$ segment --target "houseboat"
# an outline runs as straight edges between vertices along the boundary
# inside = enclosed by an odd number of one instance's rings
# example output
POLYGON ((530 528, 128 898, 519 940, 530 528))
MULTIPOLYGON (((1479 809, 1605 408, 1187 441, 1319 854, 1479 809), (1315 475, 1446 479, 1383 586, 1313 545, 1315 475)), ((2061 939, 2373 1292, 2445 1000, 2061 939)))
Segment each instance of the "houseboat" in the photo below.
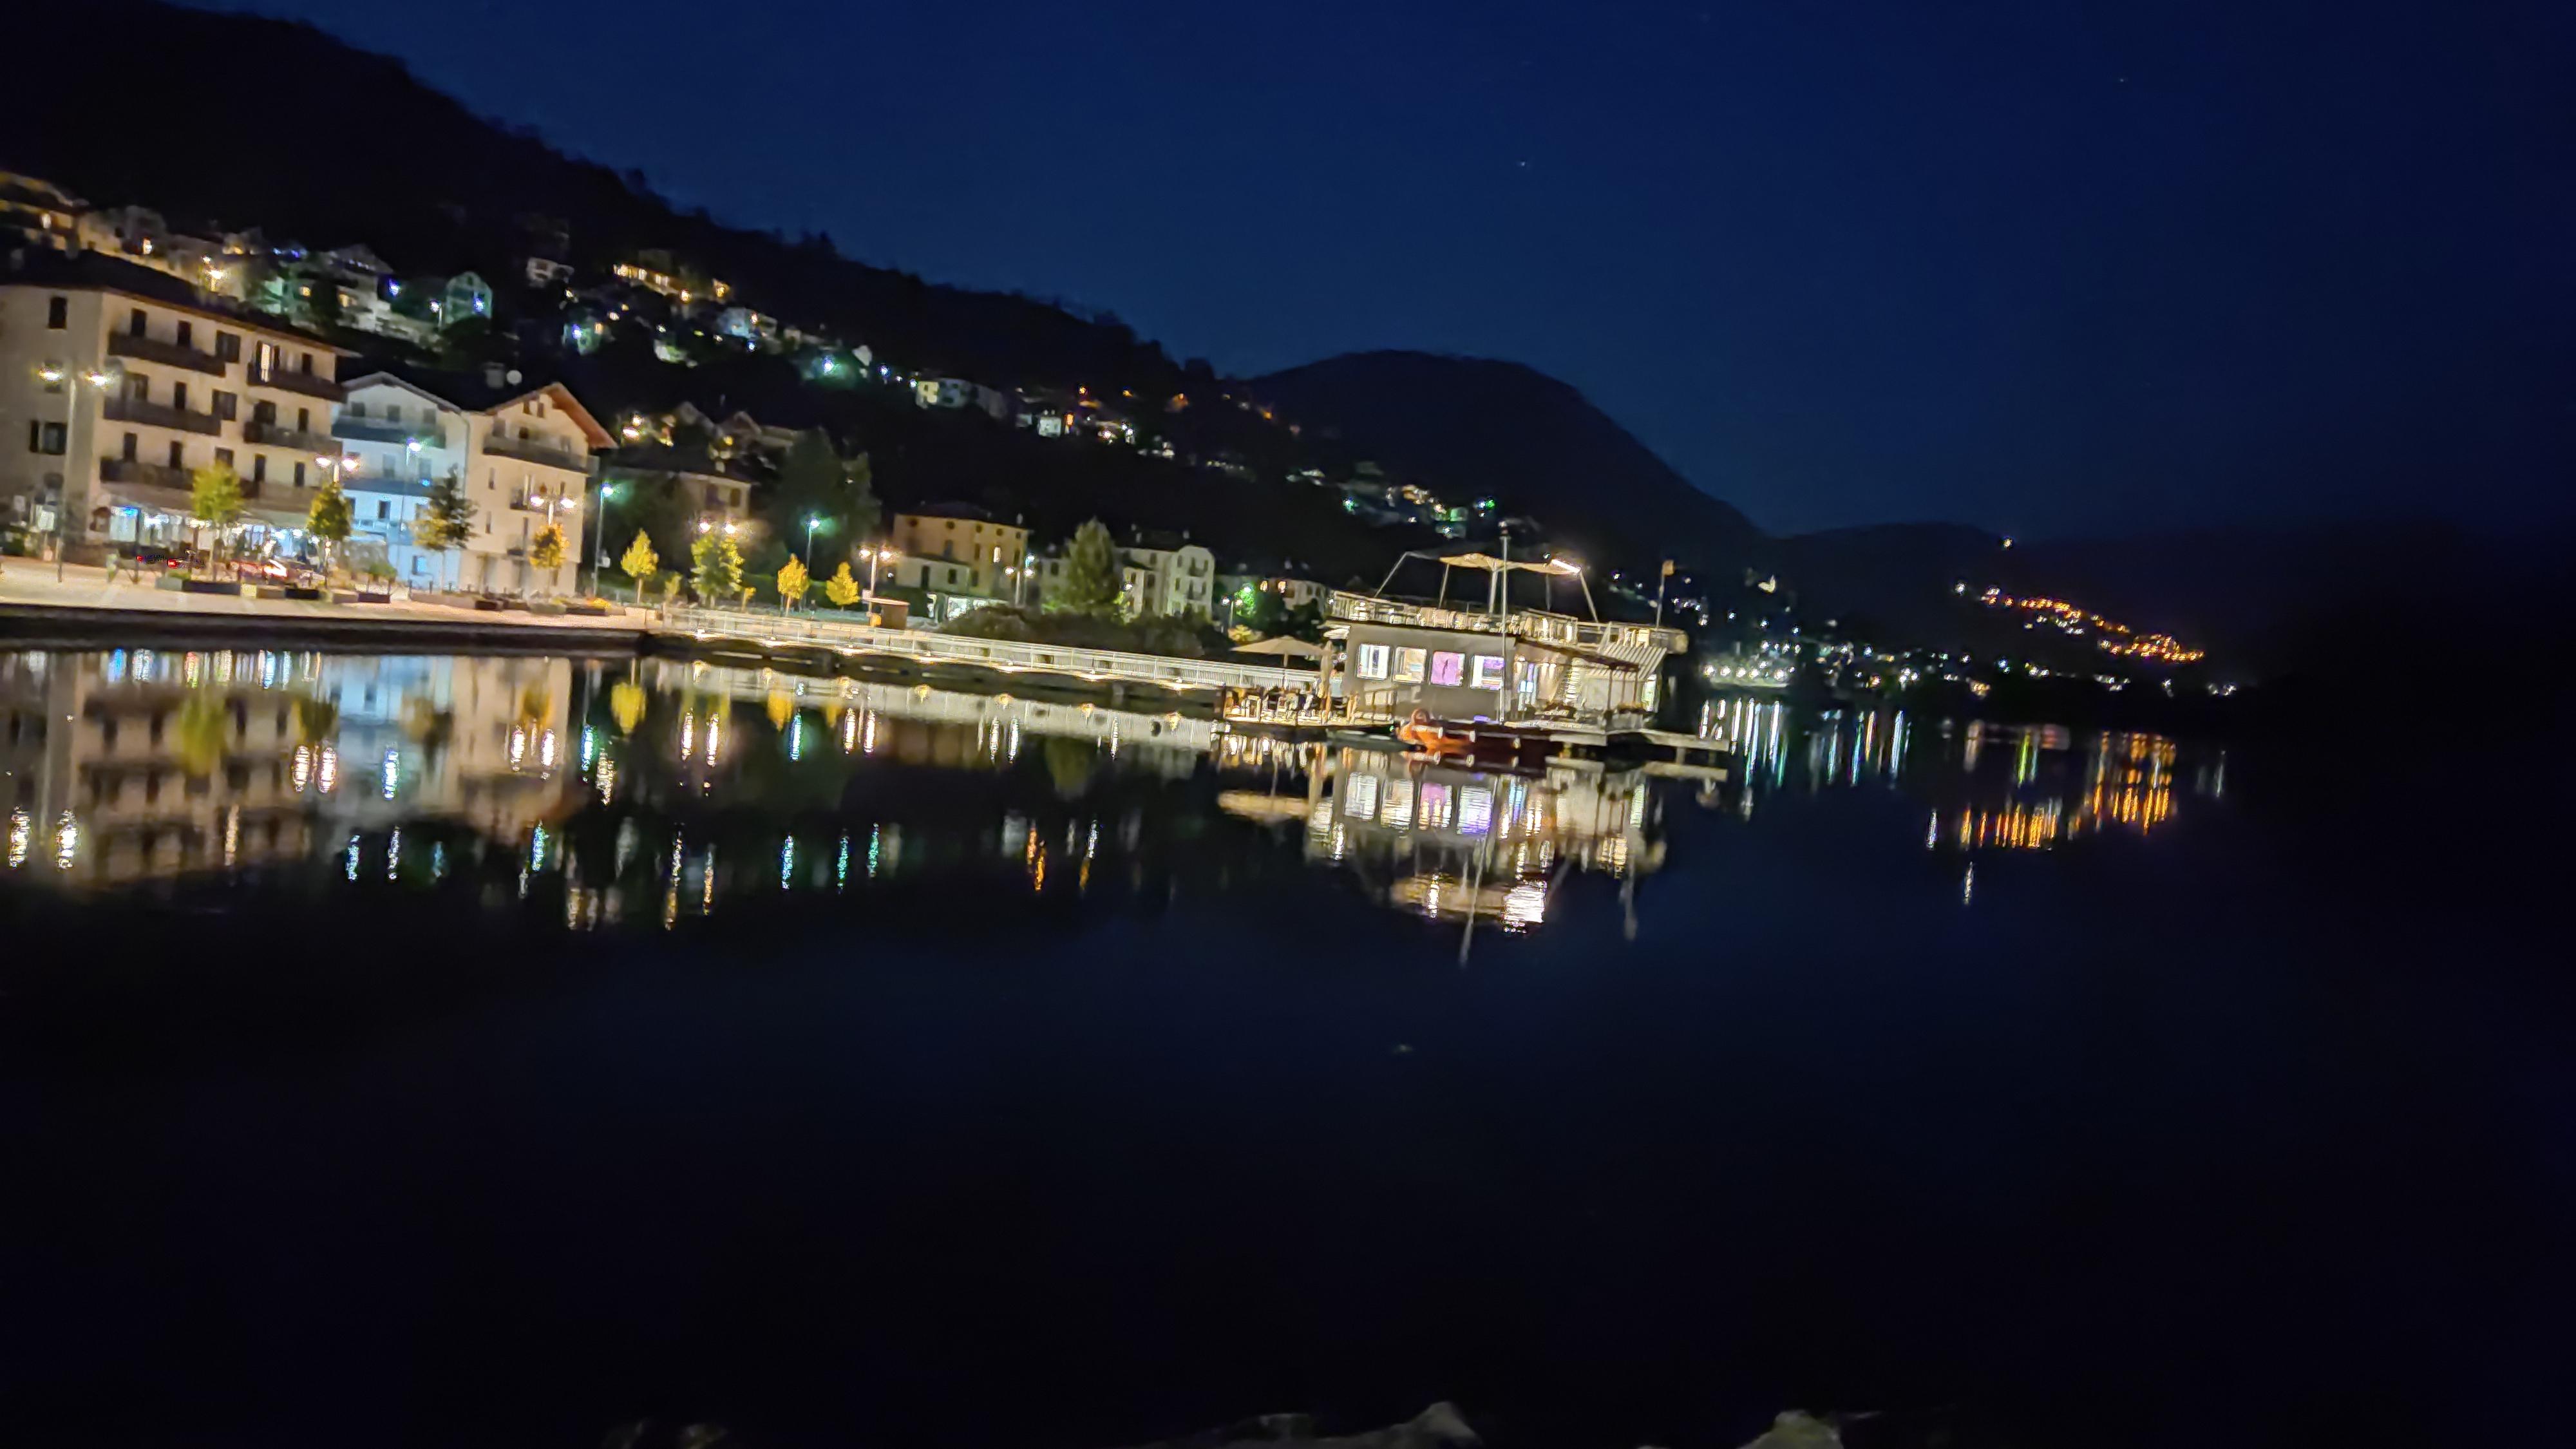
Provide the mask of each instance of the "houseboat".
POLYGON ((1590 608, 1580 566, 1558 559, 1516 561, 1481 553, 1418 556, 1442 565, 1442 591, 1433 603, 1337 590, 1326 599, 1324 676, 1336 719, 1355 726, 1400 725, 1419 736, 1427 727, 1453 743, 1537 741, 1584 743, 1650 727, 1657 709, 1661 662, 1688 644, 1681 631, 1656 625, 1610 622, 1511 606, 1509 582, 1514 573, 1536 573, 1574 582, 1590 608), (1447 598, 1453 574, 1461 570, 1485 574, 1485 609, 1453 605, 1447 598))

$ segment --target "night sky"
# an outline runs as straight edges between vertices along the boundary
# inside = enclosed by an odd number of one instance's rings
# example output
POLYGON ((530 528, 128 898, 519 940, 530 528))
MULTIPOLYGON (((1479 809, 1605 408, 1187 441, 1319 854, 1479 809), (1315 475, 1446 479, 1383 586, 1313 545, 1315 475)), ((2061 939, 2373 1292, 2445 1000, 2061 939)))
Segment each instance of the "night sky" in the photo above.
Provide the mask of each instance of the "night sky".
MULTIPOLYGON (((2567 99, 2576 5, 2123 5, 1928 5, 1915 0, 1655 6, 1512 3, 1082 6, 639 0, 261 0, 410 64, 431 83, 739 224, 828 231, 846 254, 947 280, 1109 307, 1172 351, 1248 375, 1358 348, 1411 347, 1517 359, 1572 382, 1697 482, 1776 531, 1943 517, 2041 537, 2210 522, 2432 515, 2491 525, 2567 517, 2576 455, 2576 122, 2567 99)), ((361 129, 334 148, 335 165, 367 162, 361 129)))

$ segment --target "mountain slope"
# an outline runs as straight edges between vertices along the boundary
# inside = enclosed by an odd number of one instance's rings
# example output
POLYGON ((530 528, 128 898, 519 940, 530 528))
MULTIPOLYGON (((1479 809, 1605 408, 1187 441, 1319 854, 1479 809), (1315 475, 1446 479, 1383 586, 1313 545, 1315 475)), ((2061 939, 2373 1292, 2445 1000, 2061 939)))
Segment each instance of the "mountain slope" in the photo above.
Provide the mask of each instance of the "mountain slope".
POLYGON ((1762 535, 1738 510, 1696 488, 1571 386, 1520 364, 1407 351, 1379 351, 1338 356, 1255 379, 1246 388, 1289 418, 1332 432, 1352 456, 1374 460, 1396 475, 1421 482, 1446 498, 1495 497, 1507 512, 1533 514, 1546 526, 1549 539, 1596 561, 1639 567, 1669 555, 1716 575, 1761 553, 1762 535))
POLYGON ((45 60, 18 66, 0 93, 0 166, 44 176, 102 205, 149 205, 182 226, 217 222, 326 248, 363 240, 404 272, 448 273, 473 267, 499 285, 528 250, 524 217, 567 223, 574 260, 592 265, 661 247, 732 283, 747 302, 801 324, 820 324, 919 370, 959 373, 990 384, 1107 382, 1166 391, 1179 369, 1115 319, 1086 318, 1022 297, 948 287, 838 257, 826 238, 789 239, 725 225, 654 196, 641 174, 563 156, 529 131, 480 117, 414 77, 399 60, 358 50, 302 22, 198 11, 148 0, 90 0, 32 8, 9 22, 12 53, 45 60), (253 115, 211 77, 253 77, 359 103, 352 108, 253 115))

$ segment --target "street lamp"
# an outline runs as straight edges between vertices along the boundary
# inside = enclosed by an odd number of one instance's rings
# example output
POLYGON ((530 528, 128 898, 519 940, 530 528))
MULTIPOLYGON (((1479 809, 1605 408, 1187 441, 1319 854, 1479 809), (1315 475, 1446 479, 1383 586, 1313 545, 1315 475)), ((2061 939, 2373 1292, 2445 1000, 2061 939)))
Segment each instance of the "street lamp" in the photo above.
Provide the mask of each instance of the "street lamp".
POLYGON ((49 361, 39 365, 35 373, 47 388, 61 387, 66 394, 64 465, 56 501, 56 544, 57 582, 62 581, 68 548, 68 523, 71 510, 69 482, 72 462, 79 455, 74 435, 82 411, 79 402, 79 387, 84 384, 103 392, 122 381, 120 373, 100 368, 76 369, 62 363, 49 361))
POLYGON ((587 595, 596 595, 598 570, 605 561, 605 513, 607 506, 619 496, 621 485, 611 482, 602 482, 599 491, 599 502, 591 529, 593 542, 588 554, 590 566, 590 579, 585 591, 587 595))
POLYGON ((900 552, 887 545, 871 544, 862 547, 858 553, 868 561, 869 567, 867 598, 870 614, 873 619, 879 564, 893 562, 902 556, 900 552))
POLYGON ((812 563, 811 550, 814 533, 825 521, 819 514, 808 514, 803 521, 805 543, 803 561, 810 575, 812 563))

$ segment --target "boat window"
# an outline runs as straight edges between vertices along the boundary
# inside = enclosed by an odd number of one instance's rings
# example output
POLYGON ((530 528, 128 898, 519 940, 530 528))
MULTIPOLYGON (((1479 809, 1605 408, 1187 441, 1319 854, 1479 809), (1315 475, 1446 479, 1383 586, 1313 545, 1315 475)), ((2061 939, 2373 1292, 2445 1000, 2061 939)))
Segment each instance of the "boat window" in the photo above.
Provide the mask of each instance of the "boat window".
POLYGON ((1389 666, 1389 647, 1383 644, 1364 644, 1357 647, 1358 673, 1360 678, 1377 680, 1387 678, 1389 666))
POLYGON ((1421 647, 1399 647, 1394 650, 1392 679, 1402 682, 1420 682, 1425 678, 1427 650, 1421 647))
POLYGON ((1380 781, 1378 776, 1370 774, 1356 774, 1347 779, 1344 801, 1344 815, 1363 820, 1373 818, 1376 812, 1380 781))
POLYGON ((1459 790, 1459 829, 1461 834, 1478 835, 1486 833, 1491 823, 1493 801, 1491 792, 1485 788, 1470 786, 1459 790))
POLYGON ((1436 830, 1448 828, 1452 822, 1453 798, 1450 786, 1426 781, 1421 787, 1419 821, 1422 828, 1436 830))
POLYGON ((1500 690, 1504 682, 1504 658, 1499 655, 1477 655, 1474 659, 1472 682, 1473 688, 1500 690))
POLYGON ((1464 665, 1464 654, 1457 651, 1439 651, 1430 656, 1430 682, 1437 686, 1458 687, 1462 681, 1464 665))
POLYGON ((1405 779, 1392 779, 1387 781, 1379 819, 1380 824, 1395 828, 1407 828, 1412 824, 1413 793, 1412 781, 1405 779))

